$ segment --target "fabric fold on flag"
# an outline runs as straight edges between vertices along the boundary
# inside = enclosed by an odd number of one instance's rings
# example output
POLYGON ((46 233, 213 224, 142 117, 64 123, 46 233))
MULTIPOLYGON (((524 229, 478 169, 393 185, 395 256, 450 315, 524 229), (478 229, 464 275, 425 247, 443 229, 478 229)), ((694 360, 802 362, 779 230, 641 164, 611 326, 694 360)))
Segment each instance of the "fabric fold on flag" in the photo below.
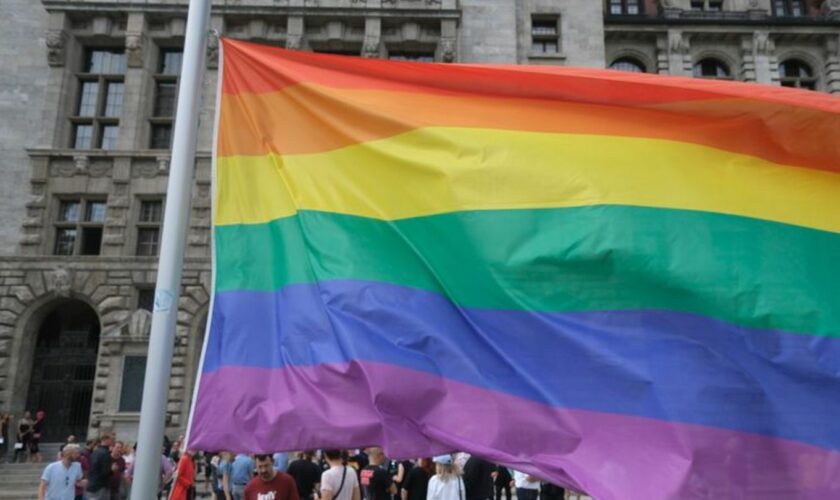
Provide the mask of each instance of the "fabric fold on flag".
POLYGON ((817 93, 754 85, 570 68, 425 64, 382 61, 291 51, 224 39, 214 171, 214 278, 212 304, 189 433, 191 448, 269 453, 283 450, 380 445, 395 459, 463 450, 602 498, 828 498, 840 495, 840 238, 840 99, 817 93))

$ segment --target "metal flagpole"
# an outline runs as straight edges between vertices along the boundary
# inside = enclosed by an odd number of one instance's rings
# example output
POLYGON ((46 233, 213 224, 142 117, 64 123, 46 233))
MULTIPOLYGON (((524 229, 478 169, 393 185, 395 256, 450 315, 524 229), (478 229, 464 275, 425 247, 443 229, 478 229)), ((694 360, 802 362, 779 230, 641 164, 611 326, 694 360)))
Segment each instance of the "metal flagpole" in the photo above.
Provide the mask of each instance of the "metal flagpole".
POLYGON ((160 468, 166 405, 174 344, 174 336, 190 206, 201 92, 205 63, 205 54, 211 4, 211 0, 190 0, 174 130, 172 154, 167 193, 153 315, 149 344, 131 496, 131 500, 147 500, 157 498, 161 473, 160 468))

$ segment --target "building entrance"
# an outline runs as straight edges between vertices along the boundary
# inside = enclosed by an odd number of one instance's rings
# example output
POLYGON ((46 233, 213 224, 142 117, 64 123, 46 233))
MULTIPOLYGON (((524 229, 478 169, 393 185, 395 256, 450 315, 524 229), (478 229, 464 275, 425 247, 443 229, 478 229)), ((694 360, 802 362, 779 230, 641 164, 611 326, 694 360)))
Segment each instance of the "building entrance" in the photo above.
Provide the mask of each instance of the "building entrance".
POLYGON ((92 308, 82 301, 68 300, 60 304, 45 317, 39 329, 34 355, 26 408, 34 415, 36 411, 43 410, 46 414, 45 428, 41 438, 42 442, 61 442, 70 434, 74 434, 81 443, 86 437, 90 413, 100 331, 98 316, 92 308))

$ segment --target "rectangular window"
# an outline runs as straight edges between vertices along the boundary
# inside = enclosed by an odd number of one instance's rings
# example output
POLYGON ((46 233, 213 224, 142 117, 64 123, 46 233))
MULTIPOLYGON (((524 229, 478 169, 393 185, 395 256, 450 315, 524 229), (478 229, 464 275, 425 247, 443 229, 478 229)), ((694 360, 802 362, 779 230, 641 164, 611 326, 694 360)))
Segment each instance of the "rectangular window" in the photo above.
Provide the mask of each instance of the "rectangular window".
POLYGON ((106 208, 106 204, 103 200, 87 199, 69 199, 67 200, 60 200, 56 220, 56 233, 53 251, 54 255, 68 256, 77 255, 100 255, 106 208))
POLYGON ((145 311, 153 312, 154 300, 155 289, 151 287, 138 287, 137 298, 137 309, 147 310, 145 311))
POLYGON ((807 15, 807 9, 803 0, 774 0, 773 7, 774 15, 781 17, 801 17, 807 15))
POLYGON ((609 5, 609 13, 613 15, 637 15, 641 13, 641 0, 610 0, 609 5))
POLYGON ((139 412, 141 407, 146 366, 146 356, 125 356, 123 366, 122 381, 120 395, 119 412, 139 412))
POLYGON ((391 60, 421 62, 435 62, 435 56, 433 51, 424 52, 404 51, 389 51, 388 58, 391 60))
POLYGON ((183 52, 179 49, 161 49, 159 57, 158 73, 153 76, 155 80, 152 113, 150 120, 150 141, 149 148, 154 149, 169 149, 171 144, 172 128, 177 106, 178 78, 180 74, 183 56, 183 52))
POLYGON ((82 71, 78 74, 79 90, 76 113, 70 119, 73 124, 72 146, 76 149, 112 149, 116 148, 119 120, 123 109, 124 91, 124 74, 126 70, 126 55, 122 49, 89 49, 86 53, 82 71))
POLYGON ((141 256, 157 256, 159 251, 161 222, 163 213, 163 200, 143 200, 141 203, 137 226, 137 238, 136 255, 141 256))
POLYGON ((536 55, 552 55, 559 54, 560 50, 559 37, 559 16, 554 16, 536 15, 532 17, 531 31, 532 37, 532 53, 536 55))

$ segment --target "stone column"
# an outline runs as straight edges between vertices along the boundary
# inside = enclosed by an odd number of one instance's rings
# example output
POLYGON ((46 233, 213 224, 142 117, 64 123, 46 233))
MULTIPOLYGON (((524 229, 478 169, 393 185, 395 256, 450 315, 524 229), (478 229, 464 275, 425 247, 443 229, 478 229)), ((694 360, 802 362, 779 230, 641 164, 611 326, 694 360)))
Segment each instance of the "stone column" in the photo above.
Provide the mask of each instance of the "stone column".
POLYGON ((146 122, 147 112, 141 105, 147 101, 144 97, 150 92, 151 78, 153 71, 151 67, 155 58, 152 54, 152 45, 146 36, 147 24, 145 14, 141 12, 133 12, 128 15, 126 31, 125 49, 128 67, 125 75, 123 105, 122 114, 120 118, 120 126, 118 144, 119 150, 144 149, 148 148, 148 128, 146 122))
POLYGON ((678 76, 692 76, 692 68, 690 52, 690 37, 679 30, 670 29, 666 34, 660 36, 657 41, 658 58, 658 72, 661 74, 668 74, 678 76))
POLYGON ((832 35, 827 38, 825 46, 826 55, 825 60, 825 90, 830 93, 840 95, 840 35, 832 35))
POLYGON ((381 18, 377 17, 366 17, 365 22, 365 35, 362 50, 362 57, 371 58, 376 58, 384 56, 384 48, 381 43, 381 18))
POLYGON ((778 84, 779 79, 778 72, 778 64, 774 54, 775 50, 774 42, 770 37, 768 31, 757 31, 753 33, 752 37, 746 36, 742 39, 742 63, 741 74, 743 81, 770 84, 778 84))

